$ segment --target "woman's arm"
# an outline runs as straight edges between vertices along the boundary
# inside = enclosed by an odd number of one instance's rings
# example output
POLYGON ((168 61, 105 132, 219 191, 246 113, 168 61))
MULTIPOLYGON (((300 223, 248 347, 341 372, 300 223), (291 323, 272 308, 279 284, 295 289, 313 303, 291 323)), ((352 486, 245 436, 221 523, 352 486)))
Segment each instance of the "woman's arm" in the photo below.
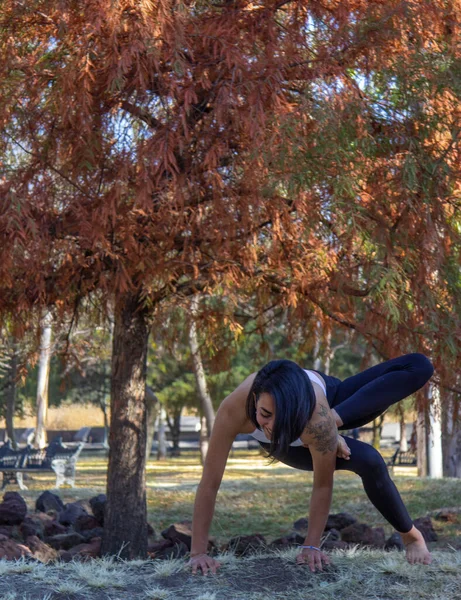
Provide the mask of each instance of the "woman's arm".
POLYGON ((333 486, 333 478, 336 462, 338 439, 338 434, 336 424, 327 403, 319 401, 313 416, 307 425, 301 438, 309 447, 313 460, 314 480, 309 513, 308 530, 304 545, 314 547, 304 549, 298 558, 298 563, 307 562, 312 572, 317 568, 322 569, 322 564, 328 564, 330 559, 318 549, 329 513, 331 503, 333 486))
POLYGON ((229 453, 237 432, 232 425, 232 418, 225 406, 221 406, 217 413, 210 440, 201 480, 196 492, 192 525, 192 536, 191 557, 207 552, 208 536, 213 516, 216 498, 221 482, 229 453))
POLYGON ((210 439, 202 476, 196 495, 192 525, 191 564, 193 574, 200 568, 205 575, 209 570, 214 573, 219 563, 207 555, 208 537, 215 506, 216 498, 222 479, 229 453, 236 435, 244 429, 246 420, 245 405, 246 399, 254 379, 254 375, 251 375, 223 401, 217 413, 210 439))

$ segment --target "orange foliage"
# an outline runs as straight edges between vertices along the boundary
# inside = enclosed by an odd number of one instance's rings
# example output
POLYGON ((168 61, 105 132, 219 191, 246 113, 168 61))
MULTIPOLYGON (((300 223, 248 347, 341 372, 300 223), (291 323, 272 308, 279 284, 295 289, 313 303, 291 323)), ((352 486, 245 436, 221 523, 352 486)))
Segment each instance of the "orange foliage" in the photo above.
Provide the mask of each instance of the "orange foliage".
MULTIPOLYGON (((130 290, 147 298, 152 311, 200 291, 227 293, 230 300, 257 292, 260 301, 294 308, 293 319, 329 318, 369 336, 385 355, 412 348, 434 348, 442 363, 444 335, 452 334, 456 350, 460 346, 459 318, 449 314, 452 292, 437 274, 459 246, 453 217, 456 173, 459 163, 457 133, 453 141, 446 132, 460 127, 459 96, 451 90, 428 99, 424 117, 443 114, 452 121, 440 131, 423 119, 370 119, 370 100, 351 73, 369 74, 396 68, 397 77, 427 53, 443 52, 459 59, 460 3, 443 1, 359 0, 178 1, 174 0, 63 0, 3 0, 0 10, 0 140, 2 156, 0 198, 0 313, 13 313, 19 320, 35 306, 55 304, 62 313, 74 310, 77 300, 94 292, 106 300, 130 290), (408 194, 408 139, 420 135, 425 153, 446 158, 451 174, 438 178, 430 195, 408 194), (358 148, 339 162, 334 136, 327 146, 325 135, 350 121, 358 148), (314 117, 321 87, 331 109, 329 124, 314 117), (349 172, 353 193, 337 191, 337 181, 349 172), (299 173, 315 166, 311 185, 296 184, 299 173), (378 292, 384 276, 395 274, 395 283, 378 292), (389 306, 400 306, 400 320, 389 315, 389 306), (359 149, 372 141, 377 149, 371 154, 359 149)), ((430 70, 421 72, 431 86, 430 70)))

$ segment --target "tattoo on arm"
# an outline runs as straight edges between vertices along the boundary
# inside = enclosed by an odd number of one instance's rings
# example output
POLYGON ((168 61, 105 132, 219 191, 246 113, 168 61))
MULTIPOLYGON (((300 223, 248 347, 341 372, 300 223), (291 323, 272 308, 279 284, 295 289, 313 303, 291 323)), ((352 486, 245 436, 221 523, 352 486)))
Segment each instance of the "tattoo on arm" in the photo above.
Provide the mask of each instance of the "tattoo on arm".
POLYGON ((305 433, 314 438, 315 442, 314 443, 315 449, 323 454, 330 452, 336 451, 337 447, 337 434, 334 420, 332 417, 328 408, 323 405, 319 407, 318 415, 323 418, 314 424, 308 423, 305 428, 305 433))

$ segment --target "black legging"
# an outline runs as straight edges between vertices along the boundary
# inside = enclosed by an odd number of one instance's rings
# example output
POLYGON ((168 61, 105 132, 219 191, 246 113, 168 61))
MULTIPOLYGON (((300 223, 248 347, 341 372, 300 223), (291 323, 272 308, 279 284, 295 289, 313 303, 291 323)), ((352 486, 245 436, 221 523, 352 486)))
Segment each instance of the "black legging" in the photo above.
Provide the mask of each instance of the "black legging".
MULTIPOLYGON (((423 354, 410 354, 388 361, 368 369, 343 381, 320 373, 325 380, 327 387, 327 399, 331 408, 334 408, 343 421, 342 429, 351 429, 368 423, 381 414, 390 406, 420 389, 433 375, 433 365, 423 354)), ((356 472, 362 479, 364 488, 370 500, 377 509, 396 530, 403 533, 410 531, 413 525, 412 521, 394 484, 390 477, 385 463, 380 453, 370 445, 346 436, 347 443, 351 451, 350 460, 337 458, 336 469, 356 472)), ((309 449, 302 446, 290 446, 288 455, 281 461, 295 468, 309 471, 313 470, 312 458, 309 449)))

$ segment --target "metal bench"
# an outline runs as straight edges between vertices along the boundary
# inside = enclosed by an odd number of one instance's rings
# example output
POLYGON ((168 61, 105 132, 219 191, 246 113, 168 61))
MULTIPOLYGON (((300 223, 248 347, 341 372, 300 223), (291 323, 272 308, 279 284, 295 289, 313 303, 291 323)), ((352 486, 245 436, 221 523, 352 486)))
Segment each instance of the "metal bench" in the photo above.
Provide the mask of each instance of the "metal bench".
POLYGON ((62 443, 62 438, 58 438, 47 447, 43 449, 35 449, 28 445, 24 448, 19 450, 14 450, 8 441, 0 447, 0 470, 3 475, 2 491, 8 484, 17 483, 21 490, 26 490, 23 480, 23 473, 56 472, 56 489, 65 483, 69 483, 73 488, 75 484, 76 462, 84 444, 80 444, 75 448, 67 448, 62 443))
POLYGON ((416 452, 410 450, 406 451, 402 451, 398 448, 395 452, 393 456, 387 461, 386 465, 392 468, 396 466, 404 466, 402 467, 411 466, 417 466, 417 457, 416 452))

